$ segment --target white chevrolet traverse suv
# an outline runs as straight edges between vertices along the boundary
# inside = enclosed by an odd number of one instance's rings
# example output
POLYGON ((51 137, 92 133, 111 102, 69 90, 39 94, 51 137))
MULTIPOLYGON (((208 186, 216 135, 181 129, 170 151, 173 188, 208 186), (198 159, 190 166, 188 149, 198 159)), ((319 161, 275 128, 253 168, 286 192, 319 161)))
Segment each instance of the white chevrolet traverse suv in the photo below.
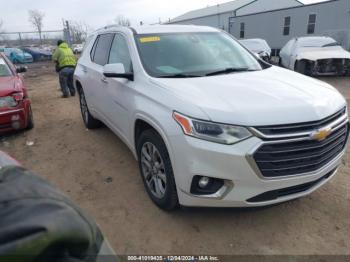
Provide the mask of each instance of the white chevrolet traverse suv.
POLYGON ((82 116, 86 126, 91 129, 99 127, 103 123, 123 140, 138 160, 141 175, 146 189, 150 197, 159 207, 169 210, 180 206, 243 207, 271 205, 307 195, 323 185, 334 176, 346 149, 349 127, 346 101, 334 88, 327 84, 291 71, 270 65, 260 60, 242 46, 229 34, 210 27, 162 25, 133 28, 110 26, 98 30, 89 37, 76 69, 74 82, 79 94, 82 116))

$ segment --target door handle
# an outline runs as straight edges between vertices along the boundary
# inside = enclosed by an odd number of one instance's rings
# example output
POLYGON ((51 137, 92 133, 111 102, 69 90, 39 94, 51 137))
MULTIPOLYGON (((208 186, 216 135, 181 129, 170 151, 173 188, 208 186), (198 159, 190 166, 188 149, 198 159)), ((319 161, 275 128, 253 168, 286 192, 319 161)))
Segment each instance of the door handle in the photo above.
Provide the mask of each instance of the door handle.
POLYGON ((85 73, 89 72, 88 71, 86 67, 84 66, 82 66, 82 71, 85 73))
POLYGON ((105 83, 109 83, 108 82, 107 78, 103 77, 102 79, 101 77, 101 82, 105 83))

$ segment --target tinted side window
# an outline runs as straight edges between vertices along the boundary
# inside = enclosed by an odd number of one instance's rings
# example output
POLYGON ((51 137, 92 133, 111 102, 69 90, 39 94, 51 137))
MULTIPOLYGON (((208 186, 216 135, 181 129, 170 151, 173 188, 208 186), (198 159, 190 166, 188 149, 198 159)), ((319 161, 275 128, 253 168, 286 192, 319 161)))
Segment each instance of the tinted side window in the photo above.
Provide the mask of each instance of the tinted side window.
POLYGON ((128 45, 125 39, 122 35, 118 34, 116 34, 113 41, 110 53, 109 61, 108 62, 109 64, 118 63, 122 63, 124 66, 126 72, 132 72, 132 63, 128 47, 128 45))
POLYGON ((93 45, 93 47, 90 53, 90 57, 93 62, 94 60, 94 56, 96 48, 99 38, 99 36, 98 36, 95 41, 93 45))
POLYGON ((102 34, 104 35, 100 35, 97 41, 96 48, 95 52, 94 53, 93 61, 98 64, 103 66, 106 64, 107 64, 109 54, 111 43, 113 39, 113 34, 102 34))

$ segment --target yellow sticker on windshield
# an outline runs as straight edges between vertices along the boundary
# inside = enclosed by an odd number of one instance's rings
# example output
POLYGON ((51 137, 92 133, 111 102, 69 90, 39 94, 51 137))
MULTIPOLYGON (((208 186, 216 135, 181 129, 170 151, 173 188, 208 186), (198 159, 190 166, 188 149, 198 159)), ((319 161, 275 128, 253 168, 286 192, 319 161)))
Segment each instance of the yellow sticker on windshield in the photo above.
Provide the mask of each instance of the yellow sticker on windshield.
POLYGON ((146 37, 140 38, 140 42, 143 43, 153 42, 157 42, 160 41, 160 37, 156 36, 152 36, 154 37, 146 37))

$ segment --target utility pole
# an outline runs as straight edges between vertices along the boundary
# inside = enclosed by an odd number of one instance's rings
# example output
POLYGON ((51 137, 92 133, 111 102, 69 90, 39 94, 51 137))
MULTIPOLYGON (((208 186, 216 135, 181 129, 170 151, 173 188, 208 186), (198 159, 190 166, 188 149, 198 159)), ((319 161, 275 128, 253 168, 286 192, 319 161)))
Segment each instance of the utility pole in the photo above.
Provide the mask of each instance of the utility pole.
POLYGON ((72 41, 70 31, 69 21, 67 19, 66 21, 66 25, 67 35, 67 39, 68 37, 67 41, 69 45, 70 47, 72 43, 72 41))
POLYGON ((22 43, 22 39, 21 34, 22 33, 18 32, 20 43, 21 48, 23 46, 22 43))
POLYGON ((72 42, 71 34, 70 29, 69 21, 67 20, 62 19, 63 27, 64 40, 68 43, 67 44, 71 46, 72 42))

